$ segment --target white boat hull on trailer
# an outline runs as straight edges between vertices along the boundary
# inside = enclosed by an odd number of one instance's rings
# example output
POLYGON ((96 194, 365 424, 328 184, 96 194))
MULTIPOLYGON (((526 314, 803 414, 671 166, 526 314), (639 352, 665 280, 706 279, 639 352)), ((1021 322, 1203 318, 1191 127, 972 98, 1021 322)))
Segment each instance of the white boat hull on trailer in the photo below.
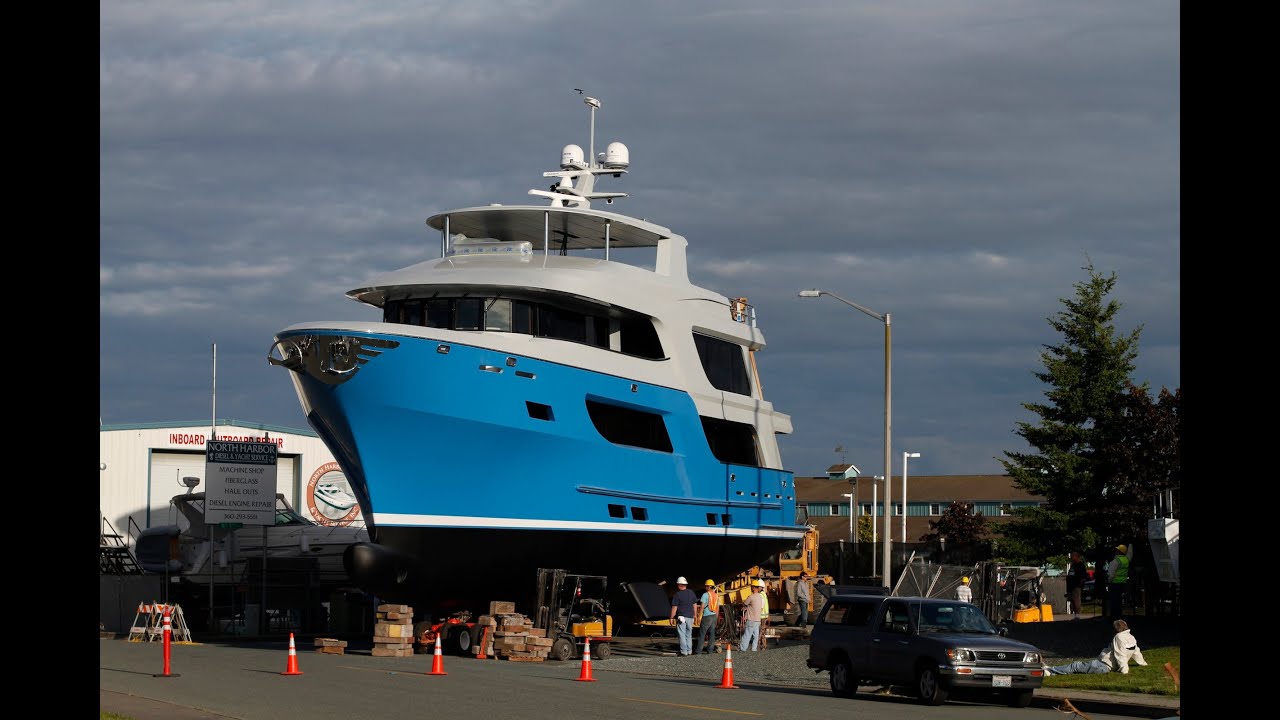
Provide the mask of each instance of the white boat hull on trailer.
POLYGON ((774 434, 791 432, 790 419, 763 399, 752 354, 765 346, 746 298, 729 298, 688 282, 684 238, 647 221, 589 209, 591 199, 613 200, 623 194, 593 192, 595 176, 626 173, 626 148, 613 142, 597 163, 585 163, 575 145, 563 153, 559 184, 530 194, 552 198, 549 206, 484 206, 445 212, 427 221, 442 233, 442 257, 385 274, 347 295, 382 311, 377 321, 305 323, 278 332, 268 360, 288 369, 308 421, 325 441, 346 475, 374 540, 347 551, 347 571, 361 588, 383 599, 439 610, 478 608, 510 595, 512 583, 533 582, 538 567, 562 567, 625 581, 652 581, 688 573, 724 579, 800 543, 807 526, 797 523, 793 473, 782 469, 774 434), (631 248, 656 248, 651 270, 617 261, 631 248))

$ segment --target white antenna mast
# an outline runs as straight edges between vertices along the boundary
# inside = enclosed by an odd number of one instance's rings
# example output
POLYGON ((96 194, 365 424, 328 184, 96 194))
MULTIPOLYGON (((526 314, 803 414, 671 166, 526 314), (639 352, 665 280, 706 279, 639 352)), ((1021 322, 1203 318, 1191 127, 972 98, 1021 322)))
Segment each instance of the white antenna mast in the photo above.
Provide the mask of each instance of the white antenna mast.
POLYGON ((591 107, 590 116, 590 137, 588 163, 588 167, 598 167, 594 149, 595 121, 595 111, 602 106, 600 101, 594 97, 586 96, 584 99, 585 104, 591 107))

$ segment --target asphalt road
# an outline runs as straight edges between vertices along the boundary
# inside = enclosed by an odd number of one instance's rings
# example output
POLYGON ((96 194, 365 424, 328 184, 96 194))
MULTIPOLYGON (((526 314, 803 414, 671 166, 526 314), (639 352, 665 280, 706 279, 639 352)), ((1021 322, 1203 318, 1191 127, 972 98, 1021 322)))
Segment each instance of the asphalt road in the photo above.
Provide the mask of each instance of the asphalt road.
MULTIPOLYGON (((916 719, 1061 718, 1059 697, 1038 697, 1031 708, 1017 709, 992 704, 954 701, 938 707, 923 707, 912 699, 889 695, 860 694, 856 700, 836 698, 824 686, 737 682, 738 689, 721 689, 726 670, 721 657, 677 658, 662 675, 647 674, 645 656, 655 655, 654 647, 620 647, 611 659, 590 664, 591 682, 581 681, 581 662, 516 662, 443 656, 445 675, 430 675, 432 655, 390 658, 361 653, 324 655, 300 647, 296 653, 300 675, 282 675, 288 664, 287 640, 247 644, 172 644, 168 676, 164 676, 163 643, 132 643, 122 639, 100 640, 100 708, 140 720, 313 720, 318 717, 387 720, 436 716, 437 712, 476 717, 551 720, 579 717, 649 720, 660 718, 847 717, 894 720, 916 719)), ((1087 699, 1074 702, 1094 720, 1127 717, 1169 718, 1174 711, 1152 707, 1091 704, 1087 699)), ((746 667, 763 656, 742 657, 735 652, 735 665, 746 667)))

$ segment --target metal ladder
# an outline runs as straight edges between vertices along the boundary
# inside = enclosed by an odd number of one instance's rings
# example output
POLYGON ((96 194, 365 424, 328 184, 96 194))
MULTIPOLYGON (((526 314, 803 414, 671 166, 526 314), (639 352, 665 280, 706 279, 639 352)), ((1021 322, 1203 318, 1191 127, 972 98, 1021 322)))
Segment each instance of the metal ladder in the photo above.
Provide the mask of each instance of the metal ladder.
POLYGON ((124 537, 118 533, 108 520, 103 516, 100 532, 100 573, 114 575, 135 575, 143 572, 124 537))

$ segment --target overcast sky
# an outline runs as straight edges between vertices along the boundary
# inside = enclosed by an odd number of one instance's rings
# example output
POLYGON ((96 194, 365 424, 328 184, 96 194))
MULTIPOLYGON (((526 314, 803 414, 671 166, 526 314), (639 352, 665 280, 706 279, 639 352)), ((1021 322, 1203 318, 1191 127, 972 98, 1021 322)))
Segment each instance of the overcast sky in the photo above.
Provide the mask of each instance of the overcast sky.
POLYGON ((439 256, 439 236, 424 220, 447 209, 493 203, 532 203, 567 143, 589 144, 590 117, 574 87, 598 98, 596 149, 618 139, 630 148, 631 172, 597 189, 630 193, 607 209, 648 219, 688 237, 691 280, 725 295, 750 299, 768 345, 757 357, 766 399, 793 418, 794 434, 780 438, 785 468, 811 476, 844 459, 870 475, 883 473, 884 325, 831 298, 801 299, 798 290, 817 287, 892 317, 892 473, 901 474, 902 451, 922 452, 910 475, 1002 473, 1003 451, 1026 451, 1015 423, 1034 419, 1020 404, 1042 400, 1040 351, 1061 339, 1047 324, 1091 264, 1117 276, 1118 330, 1142 329, 1134 381, 1172 389, 1180 386, 1180 8, 1173 0, 732 1, 342 2, 131 2, 100 3, 100 414, 105 424, 210 420, 214 408, 212 345, 217 344, 217 417, 308 429, 287 373, 265 361, 274 333, 296 322, 380 317, 343 295, 378 273, 439 256))

